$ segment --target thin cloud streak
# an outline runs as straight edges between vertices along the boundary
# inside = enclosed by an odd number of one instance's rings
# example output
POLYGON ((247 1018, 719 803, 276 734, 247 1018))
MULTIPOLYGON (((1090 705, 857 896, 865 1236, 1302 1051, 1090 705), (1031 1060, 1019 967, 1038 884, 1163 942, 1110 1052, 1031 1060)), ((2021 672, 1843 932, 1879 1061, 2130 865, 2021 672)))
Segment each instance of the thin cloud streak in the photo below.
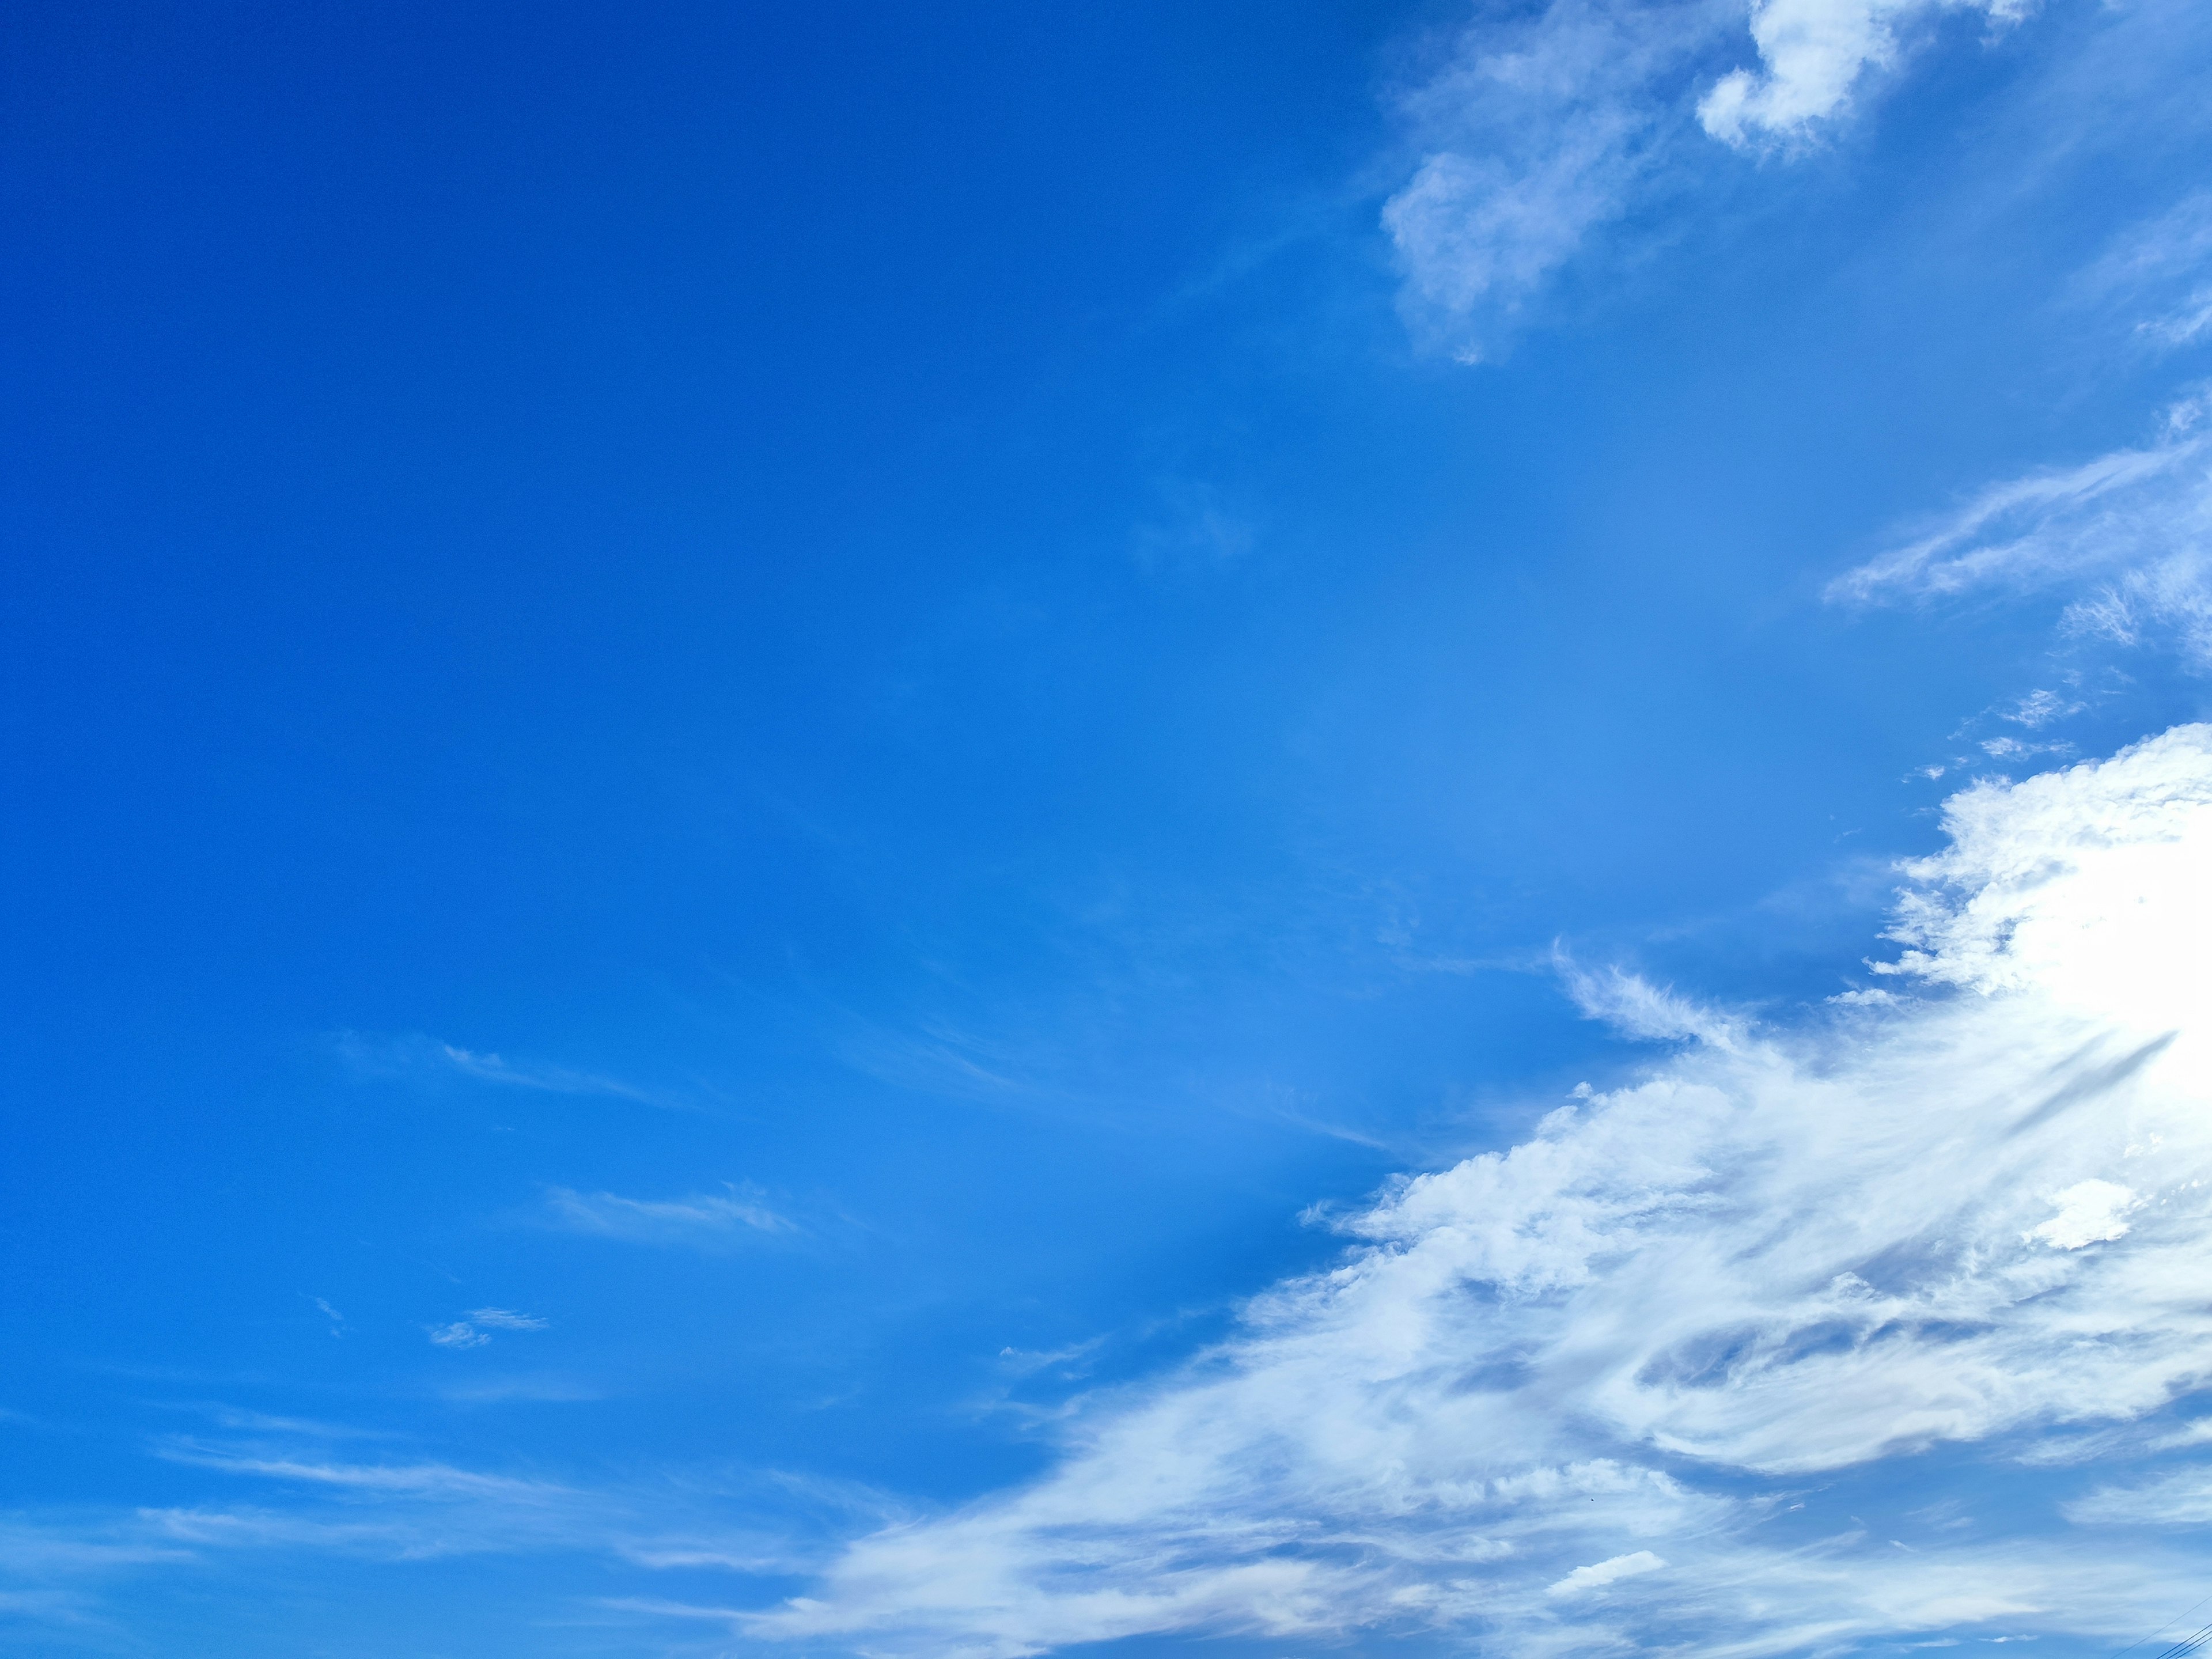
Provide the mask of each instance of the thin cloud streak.
POLYGON ((586 1194, 566 1188, 552 1188, 546 1194, 546 1208, 556 1224, 569 1231, 636 1243, 705 1249, 725 1249, 748 1237, 789 1236, 799 1231, 794 1222, 769 1206, 755 1188, 726 1182, 724 1193, 692 1194, 669 1200, 639 1200, 605 1192, 586 1194))
POLYGON ((376 1077, 411 1077, 422 1079, 457 1076, 500 1087, 561 1095, 609 1097, 659 1107, 672 1103, 659 1095, 611 1077, 561 1066, 513 1062, 495 1052, 476 1051, 424 1036, 381 1036, 345 1030, 331 1040, 339 1057, 356 1073, 376 1077))
POLYGON ((2014 597, 2069 586, 2077 592, 2062 613, 2061 628, 2070 635, 2128 645, 2169 638, 2198 666, 2212 665, 2212 402, 2200 397, 2179 402, 2166 412, 2156 439, 2143 447, 2116 450, 2067 469, 2039 471, 1990 486, 1909 540, 1837 578, 1826 591, 1831 602, 1861 605, 1955 599, 1982 591, 2014 597))

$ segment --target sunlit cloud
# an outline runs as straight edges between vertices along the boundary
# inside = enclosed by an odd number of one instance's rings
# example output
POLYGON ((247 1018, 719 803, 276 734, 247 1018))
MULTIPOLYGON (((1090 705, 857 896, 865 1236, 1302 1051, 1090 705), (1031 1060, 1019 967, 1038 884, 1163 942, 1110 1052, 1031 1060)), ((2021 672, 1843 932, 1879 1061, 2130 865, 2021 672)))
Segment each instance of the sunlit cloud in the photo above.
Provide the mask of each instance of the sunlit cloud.
POLYGON ((2212 862, 2212 728, 2183 727, 2106 762, 1954 796, 1946 852, 1908 867, 1885 996, 1766 1028, 1611 974, 1573 977, 1584 1006, 1681 1047, 1634 1085, 1560 1107, 1527 1143, 1398 1182, 1340 1226, 1357 1243, 1340 1264, 1255 1298, 1236 1336, 1152 1386, 1079 1401, 1054 1470, 1030 1486, 857 1539, 808 1595, 742 1623, 755 1638, 833 1638, 877 1651, 1008 1656, 1165 1629, 1343 1636, 1359 1630, 1460 1629, 1542 1653, 1598 1643, 1648 1646, 1724 1624, 1746 1653, 1990 1626, 2094 1632, 2126 1626, 2110 1587, 2178 1590, 2179 1565, 2097 1532, 2196 1489, 2185 1474, 2073 1502, 2075 1535, 2000 1549, 1960 1531, 1903 1550, 1835 1515, 1782 1528, 1777 1511, 1800 1481, 1947 1446, 2011 1462, 2042 1437, 2147 1419, 2212 1374, 2212 1133, 2204 1018, 2212 862))
POLYGON ((1759 0, 1751 9, 1750 33, 1759 59, 1757 68, 1737 68, 1722 77, 1698 103, 1698 120, 1711 136, 1738 146, 1799 141, 1844 109, 1868 73, 1896 64, 1904 52, 1903 30, 1931 14, 1961 9, 1982 12, 1994 26, 2016 22, 2028 9, 2024 0, 1759 0))

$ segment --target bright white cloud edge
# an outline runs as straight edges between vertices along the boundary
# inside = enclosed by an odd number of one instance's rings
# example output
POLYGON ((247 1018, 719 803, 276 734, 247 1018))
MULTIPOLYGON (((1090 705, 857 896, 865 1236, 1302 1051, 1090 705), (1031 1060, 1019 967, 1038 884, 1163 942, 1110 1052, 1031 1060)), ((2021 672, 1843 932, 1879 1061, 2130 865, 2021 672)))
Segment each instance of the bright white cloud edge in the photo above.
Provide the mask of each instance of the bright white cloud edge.
POLYGON ((1789 1030, 1696 1010, 1619 981, 1587 981, 1592 996, 1647 1033, 1686 1040, 1638 1084, 1559 1111, 1525 1144, 1400 1182, 1346 1227, 1360 1243, 1340 1266, 1257 1297, 1235 1336, 1171 1377, 1079 1406, 1056 1468, 1032 1485, 855 1540, 807 1596, 739 1622, 749 1635, 875 1652, 1005 1656, 1155 1631, 1249 1632, 1283 1637, 1447 1629, 1519 1654, 1663 1648, 1692 1635, 1730 1654, 1827 1650, 1875 1638, 1965 1628, 2131 1633, 2182 1589, 2178 1564, 2108 1527, 2212 1513, 2199 1437, 2128 1430, 2212 1377, 2212 1136, 2205 1023, 2212 859, 2212 726, 2182 726, 2100 764, 1966 790, 1947 804, 1949 849, 1913 866, 1884 984, 1789 1030), (2041 1510, 2028 1534, 2002 1542, 1972 1528, 1911 1553, 1863 1537, 1842 1516, 1787 1523, 1784 1498, 1826 1474, 1948 1447, 2006 1463, 2014 1511, 2026 1479, 2041 1510), (2140 1459, 2124 1480, 2051 1454, 2022 1477, 2022 1449, 2093 1427, 2105 1454, 2140 1459))

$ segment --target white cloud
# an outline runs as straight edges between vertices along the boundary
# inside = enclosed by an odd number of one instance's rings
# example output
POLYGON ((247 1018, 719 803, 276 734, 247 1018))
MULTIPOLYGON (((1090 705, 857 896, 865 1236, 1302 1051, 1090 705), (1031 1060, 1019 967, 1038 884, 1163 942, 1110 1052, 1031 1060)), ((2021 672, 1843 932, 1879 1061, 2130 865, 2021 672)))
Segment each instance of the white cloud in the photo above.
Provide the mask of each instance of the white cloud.
POLYGON ((550 1322, 543 1318, 496 1308, 483 1308, 471 1311, 468 1319, 481 1327, 513 1331, 535 1331, 547 1328, 550 1322))
POLYGON ((477 1052, 441 1042, 436 1049, 451 1068, 473 1079, 501 1085, 563 1094, 604 1094, 644 1102, 651 1099, 644 1091, 611 1078, 556 1066, 525 1066, 508 1061, 496 1053, 477 1052))
POLYGON ((2198 665, 2212 664, 2212 434, 2204 422, 2212 404, 2193 398, 2170 409, 2155 441, 2141 447, 2116 450, 2070 468, 2037 472, 1989 487, 1954 514, 1830 584, 1831 600, 1863 604, 1958 597, 1980 589, 2025 594, 2066 586, 2078 591, 2062 619, 2068 631, 2131 644, 2153 634, 2170 635, 2198 665))
POLYGON ((2130 1231, 2124 1217, 2136 1203, 2136 1195, 2129 1187, 2111 1182, 2093 1179, 2079 1182, 2053 1196, 2058 1212, 2027 1231, 2027 1237, 2042 1240, 2054 1249, 2078 1250, 2094 1243, 2119 1239, 2130 1231))
POLYGON ((428 1338, 434 1345, 453 1349, 465 1349, 484 1346, 489 1342, 490 1337, 465 1321, 457 1321, 427 1328, 428 1338))
MULTIPOLYGON (((2085 1534, 1992 1547, 1951 1528, 1901 1551, 1835 1516, 1806 1532, 1777 1530, 1783 1483, 1948 1444, 2013 1465, 2021 1443, 2060 1425, 2128 1425, 2212 1379, 2212 728, 2185 726, 2100 763, 1955 796, 1946 853, 1910 866, 1893 995, 1776 1031, 1597 981, 1641 1028, 1702 1039, 1656 1062, 1644 1080, 1553 1115, 1528 1142, 1397 1183, 1344 1228, 1358 1243, 1338 1265, 1255 1297, 1233 1338, 1154 1384, 1078 1401, 1055 1468, 1031 1484, 856 1539, 809 1595, 743 1622, 750 1635, 853 1644, 873 1652, 1006 1656, 1169 1629, 1335 1636, 1425 1627, 1488 1635, 1527 1654, 1657 1647, 1723 1626, 1747 1656, 2002 1624, 1997 1633, 2130 1629, 2144 1596, 2177 1594, 2183 1563, 2085 1534)), ((2110 1495, 2073 1511, 2085 1525, 2134 1513, 2110 1495)))
POLYGON ((1418 335, 1470 362, 1493 352, 1517 314, 1600 226, 1623 215, 1660 170, 1668 145, 1686 126, 1696 58, 1726 28, 1732 9, 1707 0, 1654 5, 1606 3, 1606 0, 1555 0, 1537 15, 1479 22, 1457 38, 1442 67, 1397 100, 1423 157, 1412 179, 1388 202, 1382 216, 1406 280, 1402 307, 1418 335))
POLYGON ((1760 0, 1748 8, 1714 0, 1553 0, 1534 14, 1486 14, 1455 36, 1425 72, 1393 100, 1419 161, 1382 213, 1404 281, 1401 307, 1419 339, 1470 363, 1494 355, 1525 310, 1607 224, 1686 185, 1686 171, 1711 139, 1741 149, 1799 149, 1844 113, 1868 76, 1902 58, 1901 32, 1912 19, 1962 9, 2007 23, 2024 9, 2018 0, 1760 0), (1748 46, 1757 64, 1717 74, 1718 65, 1748 46))
POLYGON ((2019 700, 2012 710, 1999 712, 1998 718, 2034 731, 2055 720, 2081 712, 2087 706, 2078 699, 2065 698, 2047 689, 2037 689, 2019 700))
POLYGON ((1662 1558, 1645 1549, 1577 1568, 1547 1589, 1547 1594, 1554 1597, 1574 1595, 1601 1589, 1617 1581, 1664 1568, 1667 1564, 1662 1558))
MULTIPOLYGON (((648 1570, 714 1568, 785 1576, 804 1566, 802 1538, 817 1524, 806 1508, 852 1514, 849 1495, 802 1492, 782 1494, 810 1500, 773 1527, 732 1528, 715 1513, 738 1493, 696 1463, 674 1479, 643 1478, 617 1486, 581 1486, 523 1473, 489 1472, 416 1455, 374 1462, 333 1461, 329 1439, 377 1437, 368 1431, 314 1425, 305 1443, 279 1420, 261 1419, 254 1435, 214 1439, 167 1437, 151 1449, 166 1462, 250 1484, 256 1502, 130 1510, 102 1516, 82 1509, 0 1516, 0 1613, 106 1622, 91 1590, 118 1577, 190 1569, 218 1556, 254 1552, 273 1561, 309 1552, 397 1562, 489 1554, 572 1557, 580 1553, 648 1570)), ((756 1482, 742 1489, 756 1507, 777 1495, 756 1482)), ((288 1569, 271 1565, 263 1570, 281 1577, 288 1569)))
POLYGON ((557 1224, 574 1231, 641 1243, 704 1248, 725 1246, 745 1236, 791 1234, 798 1231, 794 1223, 767 1206, 755 1189, 726 1182, 724 1193, 696 1194, 669 1200, 635 1200, 610 1193, 584 1194, 565 1188, 554 1188, 547 1193, 547 1206, 557 1224))
POLYGON ((2137 1525, 2201 1527, 2212 1522, 2212 1470, 2200 1466, 2179 1471, 2139 1486, 2106 1486, 2065 1506, 2069 1519, 2093 1525, 2137 1525))
POLYGON ((1999 24, 2014 21, 2027 9, 2021 0, 1754 0, 1749 25, 1761 66, 1756 70, 1739 69, 1721 78, 1698 103, 1698 119, 1711 136, 1735 145, 1801 139, 1820 123, 1838 115, 1867 72, 1893 65, 1900 56, 1899 27, 1911 19, 1947 9, 1978 9, 1999 24))
POLYGON ((345 1030, 331 1040, 340 1059, 357 1073, 368 1076, 422 1079, 455 1075, 499 1086, 564 1095, 601 1095, 658 1106, 670 1103, 662 1097, 614 1078, 560 1066, 513 1062, 493 1052, 475 1051, 417 1034, 391 1037, 345 1030))

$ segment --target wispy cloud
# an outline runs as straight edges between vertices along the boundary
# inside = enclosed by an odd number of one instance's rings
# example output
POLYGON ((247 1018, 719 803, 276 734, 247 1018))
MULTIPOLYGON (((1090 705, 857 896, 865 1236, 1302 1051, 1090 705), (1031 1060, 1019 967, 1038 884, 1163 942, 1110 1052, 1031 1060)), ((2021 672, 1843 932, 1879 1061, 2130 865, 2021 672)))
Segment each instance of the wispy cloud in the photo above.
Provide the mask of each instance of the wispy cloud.
POLYGON ((1405 280, 1401 307, 1419 339, 1470 363, 1496 354, 1525 310, 1607 224, 1695 182, 1688 174, 1701 149, 1800 150, 1846 112, 1869 76, 1901 61, 1906 27, 1917 17, 1961 8, 2009 22, 2023 9, 2014 0, 1763 0, 1749 10, 1717 0, 1553 0, 1536 12, 1486 12, 1432 52, 1393 100, 1419 160, 1410 179, 1389 198, 1382 215, 1405 280))
POLYGON ((566 1095, 603 1095, 658 1106, 668 1103, 655 1093, 609 1076, 556 1065, 512 1061, 494 1052, 472 1050, 419 1034, 392 1036, 346 1031, 331 1039, 343 1061, 360 1073, 386 1077, 461 1077, 498 1086, 566 1095))
MULTIPOLYGON (((1778 1030, 1716 1016, 1621 977, 1589 976, 1588 1006, 1620 1011, 1634 1030, 1700 1039, 1655 1063, 1646 1080, 1554 1115, 1528 1143, 1398 1183, 1341 1226, 1358 1244, 1339 1265, 1256 1297, 1233 1338, 1151 1388, 1077 1402, 1056 1468, 1039 1480, 937 1518, 900 1522, 857 1540, 806 1597, 743 1623, 753 1637, 841 1641, 876 1651, 1003 1656, 1177 1628, 1331 1637, 1413 1627, 1486 1633, 1522 1653, 1650 1649, 1722 1627, 1741 1654, 1779 1653, 1909 1633, 2128 1630, 2146 1596, 2178 1595, 2185 1563, 2091 1531, 1996 1548, 1951 1525, 1903 1550, 1837 1516, 1788 1531, 1776 1519, 1795 1482, 1939 1445, 2004 1461, 2054 1425, 2131 1423, 2203 1383, 2212 1341, 2212 1051, 2204 1026, 2212 968, 2212 727, 2184 727, 2106 762, 1954 796, 1948 852, 1908 868, 1893 997, 1778 1030)), ((2075 1506, 2084 1528, 2183 1504, 2185 1479, 2163 1480, 2075 1506)))
POLYGON ((757 1188, 726 1182, 724 1192, 660 1200, 639 1200, 605 1192, 586 1194, 566 1188, 551 1188, 546 1197, 547 1209, 556 1224, 569 1230, 640 1243, 701 1249, 725 1248, 748 1237, 788 1235, 799 1231, 794 1222, 769 1206, 757 1188))
POLYGON ((1696 1040, 1724 1049, 1734 1049, 1745 1037, 1747 1028, 1744 1018, 1698 1003, 1616 967, 1585 970, 1562 950, 1554 950, 1554 965, 1574 1002, 1587 1018, 1601 1020, 1628 1036, 1647 1041, 1696 1040))
POLYGON ((2199 1465, 2134 1486, 2106 1485, 2064 1506, 2069 1519, 2091 1525, 2127 1525, 2198 1528, 2212 1522, 2212 1469, 2199 1465))
POLYGON ((1577 1595, 1605 1588, 1620 1580, 1664 1569, 1668 1563, 1650 1551, 1643 1550, 1577 1568, 1547 1588, 1547 1595, 1555 1597, 1577 1595))
POLYGON ((428 1340, 435 1346, 454 1349, 467 1349, 485 1346, 492 1341, 490 1331, 534 1332, 548 1328, 549 1320, 498 1308, 484 1308, 473 1310, 466 1317, 428 1328, 428 1340))
POLYGON ((554 1483, 482 1473, 438 1462, 343 1463, 309 1455, 272 1452, 264 1443, 215 1443, 181 1437, 167 1439, 155 1448, 167 1461, 237 1474, 363 1492, 397 1492, 450 1498, 545 1498, 561 1495, 569 1490, 554 1483))
POLYGON ((2137 338, 2160 350, 2179 349, 2212 334, 2212 191, 2197 191, 2185 197, 2162 214, 2125 230, 2082 275, 2078 286, 2089 300, 2124 306, 2138 315, 2133 329, 2137 338))
POLYGON ((1460 33, 1425 76, 1400 92, 1396 105, 1423 156, 1411 180, 1389 198, 1382 216, 1406 281, 1401 306, 1418 337, 1469 362, 1493 354, 1528 303, 1577 252, 1595 228, 1621 216, 1658 175, 1670 148, 1688 127, 1696 66, 1735 10, 1705 0, 1647 5, 1557 0, 1534 15, 1482 20, 1460 33))
POLYGON ((2212 664, 2212 398, 2185 398, 2167 410, 2153 441, 2140 447, 2116 450, 2070 467, 2035 472, 1985 488, 1955 511, 1831 583, 1831 600, 1857 604, 1941 599, 1980 592, 2014 595, 2069 586, 2077 594, 2065 608, 2061 625, 2071 634, 2132 644, 2152 635, 2172 638, 2198 665, 2212 664))

